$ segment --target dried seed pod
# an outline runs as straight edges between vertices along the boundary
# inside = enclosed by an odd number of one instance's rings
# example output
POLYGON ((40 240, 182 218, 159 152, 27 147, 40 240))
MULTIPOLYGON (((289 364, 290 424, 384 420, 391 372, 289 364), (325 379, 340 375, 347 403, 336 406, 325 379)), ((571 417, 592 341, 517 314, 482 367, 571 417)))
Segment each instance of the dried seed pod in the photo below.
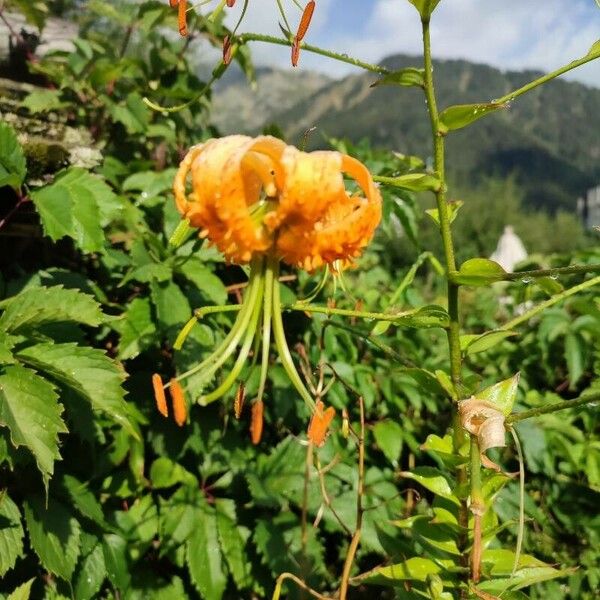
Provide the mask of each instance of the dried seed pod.
POLYGON ((222 50, 223 58, 223 63, 226 65, 230 64, 232 56, 231 41, 231 37, 228 35, 226 35, 223 40, 223 46, 222 50))

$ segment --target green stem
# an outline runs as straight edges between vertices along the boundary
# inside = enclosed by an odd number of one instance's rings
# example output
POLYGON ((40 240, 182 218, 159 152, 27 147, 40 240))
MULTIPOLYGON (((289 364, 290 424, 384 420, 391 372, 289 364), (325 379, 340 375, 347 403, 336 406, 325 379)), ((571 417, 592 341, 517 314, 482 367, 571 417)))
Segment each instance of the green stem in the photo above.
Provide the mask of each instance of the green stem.
POLYGON ((282 308, 280 296, 280 284, 278 280, 279 268, 279 261, 275 258, 270 258, 267 266, 267 270, 271 270, 273 279, 272 320, 272 326, 276 345, 280 360, 290 380, 312 411, 314 411, 315 405, 313 398, 304 385, 294 365, 293 360, 286 341, 282 318, 282 308))
MULTIPOLYGON (((424 76, 425 90, 434 148, 434 167, 441 186, 435 193, 438 212, 440 230, 443 244, 447 274, 457 271, 451 229, 451 220, 446 199, 445 166, 445 149, 444 138, 440 131, 439 115, 434 88, 429 19, 422 19, 422 28, 425 72, 424 76)), ((460 396, 462 359, 460 344, 460 332, 458 286, 448 279, 447 285, 449 326, 447 331, 449 351, 451 377, 456 394, 460 396)), ((465 500, 461 500, 458 518, 461 529, 457 543, 462 555, 462 566, 468 566, 468 555, 466 551, 468 540, 466 533, 468 526, 468 508, 465 500)), ((464 440, 464 433, 456 414, 453 420, 453 450, 457 455, 464 440)), ((464 485, 468 479, 465 465, 457 467, 456 476, 458 485, 464 485)))
POLYGON ((173 345, 173 349, 177 350, 181 350, 186 339, 193 328, 202 317, 208 314, 215 313, 239 311, 243 307, 240 305, 215 305, 194 310, 194 315, 184 326, 179 333, 173 345))
POLYGON ((262 296, 264 293, 264 286, 260 286, 258 296, 255 300, 250 321, 245 333, 244 341, 237 359, 228 375, 218 387, 210 393, 202 396, 198 399, 198 403, 204 406, 222 397, 235 383, 245 364, 249 354, 255 335, 262 308, 262 296))
POLYGON ((539 86, 569 71, 585 64, 600 57, 600 51, 585 56, 572 62, 525 85, 518 89, 492 101, 494 103, 502 103, 509 102, 539 86))
POLYGON ((600 401, 600 393, 596 393, 592 394, 586 394, 579 398, 556 403, 545 406, 532 409, 518 413, 513 413, 506 418, 506 423, 515 423, 527 419, 564 410, 573 408, 600 401))
POLYGON ((588 265, 572 265, 565 267, 516 272, 512 273, 508 273, 501 279, 508 281, 517 280, 527 278, 556 277, 554 276, 582 273, 593 273, 600 272, 600 264, 592 264, 588 265))
POLYGON ((541 303, 535 306, 521 315, 505 323, 500 329, 505 330, 510 330, 519 325, 527 321, 534 316, 542 312, 548 308, 579 292, 596 285, 600 283, 600 276, 597 276, 569 289, 564 291, 541 303))
MULTIPOLYGON (((252 315, 252 311, 258 294, 262 289, 264 267, 261 259, 252 263, 250 271, 250 277, 241 308, 235 307, 239 313, 229 333, 223 341, 213 352, 210 356, 200 363, 177 377, 178 382, 185 379, 203 369, 208 369, 203 375, 203 379, 207 379, 226 361, 236 348, 249 322, 252 315)), ((207 306, 205 310, 213 308, 207 306)), ((171 384, 167 384, 163 387, 167 387, 171 384)))
POLYGON ((406 316, 410 316, 418 312, 418 309, 395 313, 366 312, 349 309, 344 309, 332 308, 325 306, 317 306, 304 304, 303 302, 297 302, 291 305, 283 306, 284 310, 291 310, 304 312, 325 314, 327 316, 336 315, 381 321, 386 321, 393 322, 406 316))
MULTIPOLYGON (((380 74, 386 74, 390 71, 384 67, 378 65, 374 65, 348 56, 348 55, 331 51, 307 44, 302 43, 301 47, 303 50, 323 56, 358 67, 368 71, 380 74)), ((243 33, 238 38, 240 44, 253 41, 270 43, 272 44, 291 47, 293 41, 283 38, 279 38, 274 36, 254 33, 243 33)))
POLYGON ((262 347, 260 375, 257 397, 258 401, 262 400, 266 383, 268 368, 271 333, 272 305, 273 301, 274 285, 278 285, 278 282, 274 281, 274 274, 272 270, 267 268, 265 276, 265 284, 263 313, 262 336, 262 347))

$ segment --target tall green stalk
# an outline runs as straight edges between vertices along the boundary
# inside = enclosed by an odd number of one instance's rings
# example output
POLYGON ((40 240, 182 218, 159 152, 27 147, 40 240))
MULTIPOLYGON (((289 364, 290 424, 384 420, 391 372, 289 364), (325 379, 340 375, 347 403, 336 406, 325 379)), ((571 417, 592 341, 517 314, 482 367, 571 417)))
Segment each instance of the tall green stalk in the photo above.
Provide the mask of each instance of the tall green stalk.
MULTIPOLYGON (((422 18, 422 32, 424 56, 424 88, 430 120, 434 152, 434 167, 441 184, 436 194, 436 199, 447 274, 456 272, 456 262, 452 236, 450 215, 446 199, 445 164, 445 145, 444 138, 440 130, 440 122, 435 93, 431 52, 430 27, 429 18, 422 18)), ((460 331, 458 285, 448 279, 447 287, 449 326, 447 331, 450 363, 450 371, 455 393, 454 401, 461 397, 461 377, 462 359, 460 347, 460 331)), ((461 500, 458 519, 461 530, 458 541, 458 546, 462 554, 464 565, 469 561, 466 553, 468 518, 468 508, 465 500, 461 500)), ((464 434, 459 419, 457 410, 453 420, 453 449, 456 454, 464 441, 464 434)), ((459 466, 455 474, 459 485, 466 483, 467 473, 464 466, 459 466)))

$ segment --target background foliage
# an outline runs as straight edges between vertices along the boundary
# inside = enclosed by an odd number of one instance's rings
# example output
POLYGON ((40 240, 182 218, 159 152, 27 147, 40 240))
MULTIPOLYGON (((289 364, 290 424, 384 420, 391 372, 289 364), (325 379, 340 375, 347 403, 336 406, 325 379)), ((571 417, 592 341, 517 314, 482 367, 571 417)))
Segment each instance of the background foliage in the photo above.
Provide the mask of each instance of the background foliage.
MULTIPOLYGON (((187 42, 174 37, 175 18, 165 3, 114 4, 87 2, 74 52, 58 52, 31 66, 48 84, 24 97, 16 114, 89 129, 103 160, 92 168, 68 165, 59 172, 34 173, 9 118, 0 127, 0 182, 3 205, 20 207, 0 230, 3 268, 0 314, 0 591, 9 598, 197 598, 269 598, 278 574, 291 570, 319 590, 335 589, 356 517, 357 443, 343 436, 339 419, 316 464, 330 469, 305 479, 306 449, 301 443, 309 415, 278 364, 271 365, 264 440, 256 448, 249 443, 248 414, 235 421, 230 403, 193 408, 189 425, 181 429, 155 412, 150 383, 152 371, 169 375, 206 356, 230 324, 229 316, 212 316, 194 330, 182 352, 173 352, 173 340, 195 307, 236 300, 229 286, 245 281, 242 269, 225 265, 216 253, 193 238, 175 251, 167 242, 179 219, 169 193, 176 163, 190 145, 217 133, 208 124, 210 93, 187 62, 187 42), (144 96, 168 105, 185 102, 204 95, 179 112, 164 114, 148 109, 144 96)), ((375 326, 298 313, 285 316, 288 341, 299 344, 312 369, 321 364, 327 379, 338 374, 326 399, 339 410, 347 407, 354 429, 359 430, 357 393, 363 396, 366 410, 364 525, 355 574, 420 555, 410 579, 392 574, 393 587, 375 588, 381 598, 454 597, 442 591, 438 565, 456 562, 454 498, 466 492, 456 488, 449 451, 446 340, 444 330, 375 326)), ((600 584, 599 552, 600 450, 597 409, 590 407, 519 424, 527 466, 525 551, 558 570, 527 557, 529 597, 593 598, 600 584)), ((600 356, 600 304, 592 291, 555 306, 516 336, 466 354, 465 383, 473 390, 521 373, 516 406, 534 407, 595 388, 600 356)), ((381 311, 442 303, 444 284, 435 257, 440 251, 426 196, 384 187, 385 217, 377 238, 356 269, 347 274, 347 290, 334 294, 339 307, 381 311)), ((600 254, 566 214, 555 217, 553 237, 546 235, 550 217, 522 213, 519 182, 489 178, 468 187, 460 180, 455 187, 465 204, 456 221, 461 259, 484 254, 509 219, 531 246, 545 253, 532 257, 529 268, 600 262, 600 254)), ((472 334, 495 328, 526 302, 543 300, 583 280, 581 274, 535 282, 521 281, 462 291, 463 322, 472 334)), ((517 484, 492 473, 483 484, 496 506, 483 531, 490 546, 483 568, 496 577, 509 576, 518 510, 517 484)), ((419 160, 332 139, 331 144, 361 158, 379 176, 397 176, 418 168, 419 160)), ((227 33, 221 22, 196 18, 198 34, 215 43, 227 33)), ((306 295, 315 282, 303 275, 289 285, 288 300, 306 295)), ((351 597, 373 598, 373 587, 358 581, 351 597)), ((497 458, 509 470, 516 470, 513 449, 505 449, 497 458)), ((245 48, 235 56, 249 78, 253 72, 245 48)), ((45 15, 34 2, 25 12, 36 25, 45 15)), ((324 304, 335 292, 328 286, 317 299, 324 304)), ((257 383, 249 371, 248 394, 257 383)), ((504 598, 527 597, 517 590, 504 598)))

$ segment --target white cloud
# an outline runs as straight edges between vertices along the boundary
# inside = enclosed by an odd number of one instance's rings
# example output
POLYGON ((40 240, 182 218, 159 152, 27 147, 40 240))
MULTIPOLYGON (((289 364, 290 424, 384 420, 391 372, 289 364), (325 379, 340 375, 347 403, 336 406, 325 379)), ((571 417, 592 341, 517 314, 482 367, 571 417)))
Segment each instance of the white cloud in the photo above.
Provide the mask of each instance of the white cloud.
MULTIPOLYGON (((550 70, 585 54, 600 33, 600 11, 593 0, 442 0, 432 19, 432 43, 435 57, 444 58, 462 58, 507 69, 533 68, 550 70)), ((421 54, 420 27, 416 10, 405 0, 372 0, 372 11, 360 30, 344 31, 336 24, 347 0, 318 0, 307 41, 335 51, 373 62, 395 53, 421 54)), ((241 30, 280 35, 275 0, 251 0, 241 30)), ((252 51, 258 64, 290 66, 289 49, 261 43, 252 43, 252 51)), ((352 67, 304 52, 300 60, 303 67, 341 75, 354 71, 352 67)), ((600 87, 600 60, 572 73, 569 77, 600 87)), ((301 14, 291 0, 282 0, 294 28, 301 14)))

